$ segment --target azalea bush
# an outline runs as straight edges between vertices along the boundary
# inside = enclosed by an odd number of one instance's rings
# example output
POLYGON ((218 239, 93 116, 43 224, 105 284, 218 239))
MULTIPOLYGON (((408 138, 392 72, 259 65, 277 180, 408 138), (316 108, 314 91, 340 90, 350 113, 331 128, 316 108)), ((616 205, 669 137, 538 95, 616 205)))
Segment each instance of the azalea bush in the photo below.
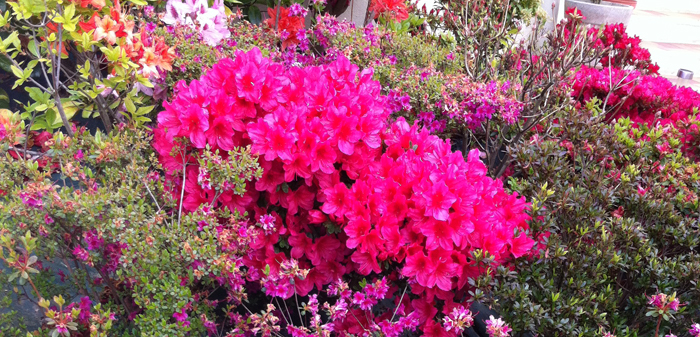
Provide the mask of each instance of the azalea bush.
POLYGON ((700 256, 695 248, 698 244, 698 165, 682 155, 680 133, 671 125, 635 128, 630 119, 622 118, 612 124, 605 123, 606 116, 593 101, 587 106, 558 115, 561 123, 545 137, 536 136, 518 148, 511 186, 533 202, 533 217, 539 220, 530 224, 533 236, 538 242, 535 254, 520 259, 513 271, 501 267, 492 275, 478 281, 485 294, 483 301, 496 305, 517 332, 529 331, 548 336, 614 334, 618 336, 662 336, 673 333, 681 335, 697 320, 700 292, 697 282, 700 271, 700 256), (675 296, 662 303, 655 296, 660 293, 675 296))
POLYGON ((142 26, 140 31, 129 12, 135 7, 133 3, 110 3, 108 7, 105 1, 66 3, 52 1, 40 3, 20 1, 7 3, 8 9, 0 17, 0 30, 11 33, 0 41, 0 54, 10 62, 12 74, 16 77, 14 87, 22 85, 31 98, 31 102, 21 102, 24 106, 23 118, 28 121, 29 130, 51 130, 63 127, 68 135, 73 135, 73 127, 69 124, 72 117, 79 113, 85 118, 99 117, 105 129, 109 132, 116 122, 130 120, 139 123, 149 122, 148 114, 154 106, 147 94, 154 87, 150 79, 161 77, 161 72, 170 70, 174 54, 161 38, 149 37, 142 26))
MULTIPOLYGON (((6 152, 0 165, 4 198, 0 231, 2 238, 2 260, 9 273, 2 276, 14 287, 13 298, 37 304, 46 319, 30 323, 41 332, 67 336, 95 331, 101 336, 108 331, 121 336, 152 335, 180 336, 190 332, 205 332, 204 317, 216 317, 217 302, 203 301, 221 286, 241 294, 243 277, 237 266, 252 238, 246 234, 255 224, 244 222, 239 214, 222 209, 196 213, 186 212, 167 191, 151 146, 152 137, 142 130, 123 126, 120 131, 108 136, 98 132, 94 136, 81 127, 72 138, 58 133, 42 144, 40 153, 15 159, 6 152), (191 325, 179 316, 184 310, 198 317, 191 325), (209 227, 204 224, 222 221, 226 226, 209 227)), ((223 155, 204 150, 203 155, 219 163, 209 169, 217 178, 210 180, 213 187, 243 192, 246 182, 260 176, 260 169, 249 149, 235 148, 223 155)), ((10 139, 5 137, 3 144, 5 150, 10 139)), ((3 326, 3 333, 13 327, 3 326)))
MULTIPOLYGON (((325 66, 285 69, 281 64, 272 62, 254 49, 247 53, 238 52, 234 60, 223 59, 199 80, 177 84, 175 97, 160 115, 154 144, 174 192, 184 185, 181 200, 185 211, 194 212, 204 207, 223 208, 244 212, 264 224, 251 246, 254 251, 245 261, 249 281, 262 281, 266 294, 284 299, 321 290, 336 279, 347 278, 356 281, 365 275, 385 275, 394 279, 400 276, 408 278, 414 310, 418 310, 421 330, 444 329, 434 319, 436 312, 425 308, 439 306, 448 314, 455 303, 467 300, 468 279, 481 273, 483 263, 500 264, 525 253, 533 244, 527 233, 526 201, 504 191, 500 181, 489 179, 476 151, 471 152, 465 160, 461 153, 452 153, 448 143, 402 120, 387 124, 391 106, 368 70, 361 72, 344 57, 325 66), (249 183, 246 194, 240 195, 210 188, 208 167, 200 165, 201 149, 210 148, 223 150, 249 145, 258 154, 263 173, 262 179, 249 183), (309 272, 305 277, 271 278, 282 270, 290 260, 309 272)), ((351 319, 347 322, 357 328, 358 323, 351 319)))

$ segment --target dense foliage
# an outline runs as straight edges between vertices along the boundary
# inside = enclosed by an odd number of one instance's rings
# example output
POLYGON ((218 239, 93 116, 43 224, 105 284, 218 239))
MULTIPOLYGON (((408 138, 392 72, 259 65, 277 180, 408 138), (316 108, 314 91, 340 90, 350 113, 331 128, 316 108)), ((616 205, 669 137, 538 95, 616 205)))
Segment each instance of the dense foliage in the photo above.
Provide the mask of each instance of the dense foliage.
POLYGON ((700 304, 697 280, 700 275, 700 255, 697 251, 700 230, 697 226, 699 178, 697 165, 681 154, 677 132, 668 127, 633 129, 630 119, 621 119, 611 127, 603 123, 606 116, 591 104, 588 108, 572 109, 558 117, 563 121, 548 138, 534 137, 519 148, 514 173, 519 178, 512 180, 512 187, 533 201, 537 222, 532 225, 533 235, 539 238, 540 251, 535 257, 520 260, 515 270, 500 269, 492 283, 483 283, 515 329, 531 330, 547 336, 591 335, 603 328, 607 331, 615 331, 617 336, 649 335, 655 329, 657 321, 646 318, 648 297, 657 293, 676 293, 681 304, 672 318, 664 317, 662 332, 679 332, 694 322, 700 304))
POLYGON ((438 1, 434 12, 418 11, 402 0, 372 0, 361 10, 350 1, 203 0, 42 2, 0 0, 0 84, 10 95, 0 94, 0 257, 1 265, 0 336, 43 336, 403 336, 700 336, 699 240, 699 94, 660 77, 648 51, 619 24, 588 28, 574 9, 560 23, 546 23, 537 0, 438 1), (367 13, 361 22, 339 21, 335 16, 347 8, 367 13))

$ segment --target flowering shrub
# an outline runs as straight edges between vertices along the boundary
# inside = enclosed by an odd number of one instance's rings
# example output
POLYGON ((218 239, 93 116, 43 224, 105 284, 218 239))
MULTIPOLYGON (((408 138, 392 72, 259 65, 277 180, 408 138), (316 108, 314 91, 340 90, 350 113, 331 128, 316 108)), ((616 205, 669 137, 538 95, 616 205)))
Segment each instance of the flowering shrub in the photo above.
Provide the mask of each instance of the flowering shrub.
POLYGON ((515 331, 530 331, 543 335, 598 334, 601 327, 618 335, 653 335, 658 324, 660 334, 683 331, 691 325, 700 306, 698 289, 695 285, 700 274, 700 254, 694 249, 700 242, 699 229, 695 221, 699 207, 698 165, 682 155, 678 131, 671 125, 635 128, 629 119, 623 118, 612 124, 604 123, 606 117, 596 106, 601 103, 593 101, 586 106, 556 116, 564 123, 544 135, 535 136, 517 149, 511 187, 525 195, 533 204, 532 235, 538 243, 538 252, 532 257, 521 258, 512 271, 499 267, 494 278, 484 277, 476 282, 486 294, 484 301, 496 300, 501 312, 515 331), (649 303, 656 314, 662 309, 661 316, 646 316, 649 303), (675 297, 663 297, 653 294, 678 292, 675 297))
POLYGON ((372 0, 368 9, 368 11, 374 15, 374 19, 378 19, 381 17, 382 20, 389 21, 396 21, 400 22, 405 20, 409 18, 408 9, 404 1, 402 0, 372 0))
MULTIPOLYGON (((141 130, 125 127, 109 136, 97 133, 94 137, 81 127, 73 139, 57 133, 44 142, 45 150, 16 160, 6 155, 0 164, 1 188, 5 197, 0 228, 4 266, 10 269, 7 283, 22 286, 14 290, 15 297, 37 302, 46 316, 45 325, 31 323, 36 328, 46 328, 68 336, 66 328, 77 333, 88 333, 94 325, 101 333, 108 330, 117 336, 133 334, 179 336, 207 331, 200 316, 215 317, 219 302, 206 300, 219 286, 233 294, 243 294, 243 274, 236 266, 245 254, 252 239, 253 226, 235 214, 222 210, 185 214, 180 205, 164 191, 163 177, 150 168, 157 167, 151 146, 151 137, 141 130), (66 298, 81 297, 74 304, 62 305, 61 293, 66 298), (54 297, 55 309, 47 300, 54 297), (43 166, 37 165, 39 160, 48 161, 43 166), (188 321, 188 315, 198 318, 188 321)), ((218 164, 205 166, 210 174, 208 182, 215 189, 229 188, 242 194, 247 181, 260 176, 259 167, 246 149, 232 149, 224 158, 209 151, 203 151, 202 158, 218 164)))
POLYGON ((154 108, 147 94, 154 85, 149 81, 160 76, 160 71, 170 71, 174 52, 161 39, 148 36, 143 27, 138 28, 129 12, 131 4, 124 4, 125 9, 116 1, 112 7, 105 7, 105 1, 84 1, 78 4, 50 1, 39 4, 21 2, 7 2, 9 9, 0 16, 0 30, 9 31, 0 42, 0 55, 9 60, 13 74, 17 79, 14 86, 31 84, 25 88, 32 101, 26 105, 23 118, 27 120, 31 130, 52 130, 63 126, 70 136, 74 132, 68 121, 80 111, 83 117, 99 116, 106 130, 110 132, 115 122, 129 120, 138 124, 150 121, 147 115, 154 108), (39 77, 32 76, 34 72, 41 73, 39 77), (28 26, 25 22, 35 22, 28 26))
POLYGON ((515 96, 516 88, 511 88, 510 82, 497 82, 483 83, 470 81, 468 76, 459 74, 449 75, 431 68, 410 67, 406 69, 392 69, 386 76, 384 80, 394 85, 394 95, 407 95, 409 100, 413 97, 413 108, 397 109, 408 118, 417 120, 425 127, 434 133, 463 134, 465 129, 475 129, 490 120, 496 120, 505 125, 513 125, 519 118, 523 105, 515 96))
MULTIPOLYGON (((651 62, 649 50, 639 47, 641 40, 638 36, 631 37, 627 35, 625 25, 621 23, 614 25, 605 25, 600 34, 600 40, 607 51, 603 56, 600 63, 605 67, 611 66, 620 69, 630 68, 635 69, 645 74, 658 74, 659 68, 657 64, 651 62)), ((591 28, 593 35, 597 32, 596 28, 591 28)))
POLYGON ((297 36, 304 27, 304 17, 306 14, 305 9, 302 9, 297 3, 297 6, 289 8, 279 6, 272 8, 268 8, 268 14, 269 18, 264 22, 266 26, 277 34, 282 42, 282 49, 284 49, 291 45, 295 45, 299 43, 299 40, 297 36), (294 9, 299 8, 301 9, 294 10, 294 9))
POLYGON ((173 70, 167 73, 163 85, 167 90, 168 95, 172 94, 172 90, 177 82, 181 80, 190 81, 198 78, 221 59, 233 56, 236 50, 247 50, 255 46, 268 54, 274 50, 272 46, 274 40, 271 36, 267 35, 262 27, 253 25, 246 21, 241 20, 229 21, 229 29, 233 31, 232 36, 215 46, 210 46, 203 41, 201 35, 189 27, 185 26, 171 26, 154 28, 153 33, 159 36, 163 36, 167 44, 173 46, 174 51, 177 56, 174 60, 172 66, 173 70))
POLYGON ((229 37, 230 33, 228 26, 228 19, 225 12, 226 8, 223 3, 223 0, 214 1, 213 5, 209 7, 207 1, 201 0, 169 0, 166 5, 166 11, 161 20, 168 25, 181 25, 191 27, 195 29, 205 43, 211 46, 215 46, 221 41, 229 37))
POLYGON ((698 154, 696 145, 700 137, 696 118, 697 110, 700 106, 700 94, 690 88, 674 86, 669 80, 658 76, 648 75, 632 70, 624 70, 612 67, 601 69, 590 68, 583 66, 574 76, 572 86, 572 95, 582 102, 586 102, 594 98, 603 103, 603 108, 611 119, 627 117, 639 125, 672 125, 679 129, 683 134, 680 139, 684 145, 685 153, 695 158, 698 154))
MULTIPOLYGON (((596 46, 606 49, 598 62, 604 67, 613 67, 617 69, 625 69, 636 70, 646 75, 658 74, 659 68, 657 64, 651 62, 651 55, 647 49, 640 47, 641 39, 637 36, 631 37, 627 34, 625 25, 621 23, 616 24, 607 24, 601 27, 590 27, 587 34, 597 37, 596 46)), ((585 19, 580 10, 574 7, 567 9, 565 13, 567 16, 585 19)))
MULTIPOLYGON (((326 66, 288 69, 263 57, 256 48, 247 53, 238 52, 235 60, 223 59, 198 81, 178 84, 176 96, 160 116, 154 144, 172 187, 185 186, 182 197, 184 210, 194 212, 204 206, 247 212, 262 224, 251 247, 255 250, 245 261, 249 280, 263 280, 267 269, 275 275, 289 259, 298 260, 301 267, 308 270, 306 277, 287 282, 275 278, 275 295, 286 299, 295 294, 304 295, 346 275, 375 273, 398 276, 390 265, 398 264, 401 275, 410 278, 412 293, 422 296, 415 305, 429 305, 437 294, 440 299, 453 301, 456 290, 465 289, 469 277, 480 274, 472 256, 486 250, 497 264, 522 255, 533 245, 527 234, 526 202, 504 191, 501 182, 488 178, 475 150, 465 160, 460 153, 451 153, 449 144, 401 119, 387 126, 389 104, 368 69, 361 72, 346 59, 340 58, 326 66), (247 193, 239 196, 226 189, 213 191, 207 184, 209 173, 201 164, 199 150, 208 148, 224 150, 248 145, 260 156, 263 177, 250 185, 247 193)), ((423 329, 429 328, 434 314, 419 316, 423 329)))

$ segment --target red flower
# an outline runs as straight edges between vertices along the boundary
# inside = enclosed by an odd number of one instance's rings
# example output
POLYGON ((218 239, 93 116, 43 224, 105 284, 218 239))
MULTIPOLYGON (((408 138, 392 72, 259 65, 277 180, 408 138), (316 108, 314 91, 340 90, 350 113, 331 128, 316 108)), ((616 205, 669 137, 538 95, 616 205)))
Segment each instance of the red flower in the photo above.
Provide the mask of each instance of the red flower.
POLYGON ((288 8, 277 6, 273 8, 268 6, 268 14, 269 18, 264 22, 270 29, 274 29, 277 27, 276 32, 286 32, 287 37, 282 42, 282 48, 285 49, 289 46, 298 44, 297 33, 304 28, 304 17, 300 16, 291 16, 288 8), (279 20, 277 20, 277 12, 279 9, 279 20))
POLYGON ((379 18, 379 16, 384 15, 387 20, 400 22, 409 18, 408 10, 403 0, 371 0, 369 11, 375 14, 375 19, 379 18))

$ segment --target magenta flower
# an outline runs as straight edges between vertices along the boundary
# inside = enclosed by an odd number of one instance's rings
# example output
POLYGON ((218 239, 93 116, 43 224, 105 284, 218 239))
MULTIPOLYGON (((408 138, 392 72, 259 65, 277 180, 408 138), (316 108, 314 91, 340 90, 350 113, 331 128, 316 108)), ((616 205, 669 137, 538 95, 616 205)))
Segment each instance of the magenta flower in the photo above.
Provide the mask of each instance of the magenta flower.
POLYGON ((89 254, 86 250, 79 246, 75 246, 72 252, 75 256, 81 260, 86 261, 89 259, 89 254))
POLYGON ((307 9, 303 8, 300 4, 296 3, 293 3, 289 8, 289 16, 305 17, 307 15, 308 11, 307 9))
POLYGON ((501 318, 495 319, 494 316, 490 316, 490 319, 486 321, 486 326, 487 324, 486 330, 490 337, 504 337, 509 336, 509 334, 512 330, 501 318))
POLYGON ((179 135, 188 137, 194 146, 198 148, 204 148, 206 144, 206 138, 205 133, 209 128, 208 112, 197 106, 193 105, 181 113, 179 120, 182 123, 179 131, 179 135))
POLYGON ((694 323, 689 330, 689 332, 692 337, 700 337, 700 323, 694 323))
POLYGON ((157 25, 156 24, 152 22, 148 22, 145 26, 146 31, 149 32, 153 32, 157 27, 157 25))
POLYGON ((446 184, 442 181, 441 181, 434 184, 430 189, 428 194, 423 196, 427 199, 427 203, 425 211, 425 216, 433 217, 437 220, 444 221, 448 220, 449 214, 449 210, 453 203, 458 200, 450 191, 446 184))
POLYGON ((188 315, 185 310, 185 308, 182 308, 180 312, 174 312, 172 316, 173 317, 175 318, 177 322, 180 322, 186 327, 190 325, 190 323, 191 322, 187 321, 188 315))
POLYGON ((453 308, 449 315, 445 316, 443 320, 446 331, 450 331, 454 330, 455 333, 459 335, 467 328, 471 327, 473 324, 473 316, 470 311, 470 310, 460 305, 453 308))

